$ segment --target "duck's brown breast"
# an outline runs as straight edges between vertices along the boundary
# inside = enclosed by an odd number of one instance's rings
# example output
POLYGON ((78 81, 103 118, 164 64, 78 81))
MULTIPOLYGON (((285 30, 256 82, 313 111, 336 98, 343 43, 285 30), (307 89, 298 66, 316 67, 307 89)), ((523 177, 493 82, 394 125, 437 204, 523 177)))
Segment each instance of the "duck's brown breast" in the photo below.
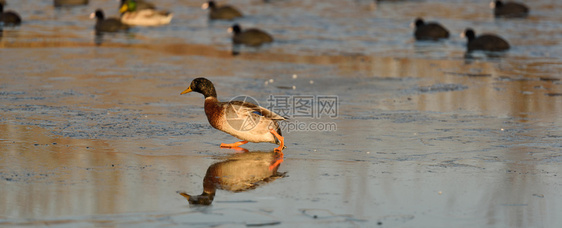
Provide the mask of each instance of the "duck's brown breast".
POLYGON ((209 122, 213 127, 217 129, 221 129, 221 125, 223 121, 224 117, 224 111, 220 102, 218 102, 217 98, 211 97, 209 97, 205 99, 204 109, 209 122))

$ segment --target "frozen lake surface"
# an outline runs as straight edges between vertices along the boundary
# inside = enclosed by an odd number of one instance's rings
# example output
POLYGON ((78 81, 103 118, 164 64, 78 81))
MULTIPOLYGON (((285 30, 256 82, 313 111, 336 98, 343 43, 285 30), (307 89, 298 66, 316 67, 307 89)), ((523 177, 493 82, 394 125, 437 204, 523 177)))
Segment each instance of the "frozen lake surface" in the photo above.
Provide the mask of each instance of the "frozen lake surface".
POLYGON ((258 48, 242 48, 233 56, 230 36, 225 30, 235 22, 209 22, 200 1, 160 0, 157 6, 175 13, 171 25, 159 27, 136 27, 128 32, 95 37, 89 14, 101 7, 109 17, 118 13, 116 0, 92 0, 88 6, 55 9, 50 0, 9 0, 5 10, 16 10, 24 20, 20 27, 3 29, 0 43, 0 226, 105 227, 210 227, 221 226, 330 227, 559 227, 562 223, 562 163, 562 1, 547 0, 527 2, 532 11, 526 19, 495 19, 486 2, 464 0, 446 1, 441 0, 380 2, 361 0, 300 1, 272 0, 267 3, 257 0, 219 1, 237 6, 247 17, 234 21, 245 27, 258 27, 275 36, 275 43, 258 48), (212 128, 206 120, 201 94, 179 95, 196 76, 212 80, 223 102, 240 95, 251 96, 263 106, 271 105, 271 97, 308 98, 337 97, 336 113, 322 113, 317 105, 311 117, 302 117, 289 110, 290 122, 337 127, 333 130, 285 129, 284 161, 273 171, 262 170, 260 164, 274 161, 273 144, 246 144, 247 154, 219 147, 220 143, 232 143, 238 139, 212 128), (457 35, 469 26, 479 34, 493 32, 509 41, 513 48, 499 56, 465 55, 466 41, 457 35), (409 25, 417 16, 447 26, 452 37, 438 42, 415 42, 409 25), (229 174, 217 177, 214 199, 210 206, 191 205, 179 192, 199 196, 217 169, 229 174), (255 176, 269 177, 257 182, 255 176))

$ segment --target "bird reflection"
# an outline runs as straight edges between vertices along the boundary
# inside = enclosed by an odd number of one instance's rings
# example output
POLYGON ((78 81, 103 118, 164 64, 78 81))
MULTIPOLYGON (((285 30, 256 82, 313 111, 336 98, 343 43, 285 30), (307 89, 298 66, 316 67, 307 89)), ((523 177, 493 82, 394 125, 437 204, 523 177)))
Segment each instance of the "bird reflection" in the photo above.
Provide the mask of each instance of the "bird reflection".
POLYGON ((184 192, 177 192, 188 200, 189 204, 198 205, 209 205, 213 202, 216 191, 218 189, 234 192, 241 192, 251 190, 256 188, 263 184, 268 183, 285 176, 285 173, 276 172, 283 161, 283 154, 274 152, 258 152, 249 152, 233 154, 222 161, 213 164, 209 167, 203 180, 203 193, 200 195, 190 195, 184 192))
POLYGON ((240 53, 240 49, 239 45, 234 45, 233 43, 231 51, 232 56, 238 56, 240 53))
POLYGON ((94 37, 94 42, 96 45, 97 46, 101 46, 103 42, 103 34, 101 33, 97 33, 97 31, 94 37))
POLYGON ((475 51, 466 51, 464 54, 464 63, 467 64, 471 64, 476 61, 484 59, 493 60, 500 59, 504 57, 505 57, 506 53, 502 52, 497 52, 479 51, 473 52, 475 51))

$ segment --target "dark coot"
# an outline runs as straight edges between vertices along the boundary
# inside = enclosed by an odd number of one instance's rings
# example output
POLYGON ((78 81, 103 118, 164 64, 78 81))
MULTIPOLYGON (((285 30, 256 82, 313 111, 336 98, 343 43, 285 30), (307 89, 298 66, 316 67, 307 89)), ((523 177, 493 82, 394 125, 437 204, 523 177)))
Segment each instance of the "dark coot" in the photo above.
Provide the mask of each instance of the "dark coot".
POLYGON ((89 17, 94 18, 94 17, 97 19, 95 27, 95 29, 97 33, 108 32, 115 32, 127 30, 129 27, 128 25, 124 24, 117 18, 109 18, 105 19, 104 12, 100 9, 98 9, 89 17))
POLYGON ((240 11, 233 7, 228 5, 219 6, 218 7, 214 1, 210 1, 202 5, 202 9, 210 9, 209 16, 210 19, 215 20, 232 20, 239 17, 243 17, 242 13, 240 13, 240 11))
POLYGON ((233 33, 232 40, 234 44, 243 44, 249 46, 259 46, 265 43, 273 42, 273 37, 267 33, 261 30, 254 28, 243 30, 241 28, 238 24, 235 24, 228 30, 233 33))
POLYGON ((0 22, 7 26, 15 26, 20 25, 22 21, 21 18, 18 13, 17 13, 13 11, 4 11, 4 4, 0 4, 0 22))
POLYGON ((507 41, 500 37, 492 34, 484 34, 477 37, 475 33, 471 28, 467 28, 464 33, 461 34, 461 37, 466 37, 468 41, 467 44, 467 48, 468 52, 477 50, 488 51, 502 51, 509 50, 510 46, 507 41))
POLYGON ((417 41, 418 40, 433 40, 444 39, 449 37, 449 33, 448 30, 441 25, 435 22, 424 22, 424 20, 420 18, 417 18, 414 23, 415 28, 414 35, 417 41))
POLYGON ((520 3, 514 2, 505 2, 505 3, 499 0, 490 3, 491 8, 493 8, 495 17, 525 17, 527 16, 529 12, 529 8, 525 5, 520 3))
POLYGON ((72 6, 87 5, 89 2, 89 0, 54 0, 54 6, 57 7, 68 6, 72 6))

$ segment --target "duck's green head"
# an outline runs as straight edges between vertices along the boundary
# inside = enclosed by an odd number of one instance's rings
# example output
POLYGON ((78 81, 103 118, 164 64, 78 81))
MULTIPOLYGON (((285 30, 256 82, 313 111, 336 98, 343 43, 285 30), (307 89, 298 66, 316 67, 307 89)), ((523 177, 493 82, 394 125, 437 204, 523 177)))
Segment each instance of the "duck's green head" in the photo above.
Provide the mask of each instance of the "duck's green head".
POLYGON ((197 78, 193 80, 188 88, 179 94, 182 95, 191 92, 197 92, 203 94, 205 98, 210 97, 217 97, 217 95, 214 86, 211 81, 205 78, 197 78))
POLYGON ((177 192, 181 195, 186 198, 190 205, 211 205, 214 199, 215 193, 215 192, 210 193, 204 192, 200 195, 196 196, 197 195, 190 195, 184 192, 177 192))
POLYGON ((122 3, 121 7, 119 11, 120 13, 129 12, 135 11, 137 7, 137 2, 134 0, 124 0, 126 1, 122 1, 122 3))

